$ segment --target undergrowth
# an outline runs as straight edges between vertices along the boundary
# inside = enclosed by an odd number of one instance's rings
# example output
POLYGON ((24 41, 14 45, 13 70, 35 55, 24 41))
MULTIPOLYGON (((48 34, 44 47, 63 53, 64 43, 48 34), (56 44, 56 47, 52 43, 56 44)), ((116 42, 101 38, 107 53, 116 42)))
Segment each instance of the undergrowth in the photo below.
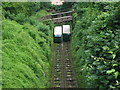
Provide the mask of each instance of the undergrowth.
MULTIPOLYGON (((2 82, 3 80, 2 87, 5 88, 45 88, 49 87, 50 71, 51 53, 52 37, 52 33, 53 23, 51 22, 45 22, 37 20, 40 16, 43 16, 48 14, 49 13, 44 10, 39 10, 39 8, 35 7, 40 11, 34 12, 37 14, 28 15, 24 13, 32 13, 32 11, 28 10, 30 11, 28 12, 24 10, 22 12, 22 9, 20 10, 16 7, 21 7, 19 5, 23 4, 22 8, 26 9, 30 6, 33 5, 37 5, 37 3, 33 4, 35 3, 11 3, 4 3, 3 12, 4 12, 3 16, 2 25, 2 69, 2 82), (26 7, 28 7, 27 8, 23 8, 26 7), (12 10, 13 8, 14 10, 14 11, 12 10)), ((35 10, 34 7, 33 10, 35 10)))
POLYGON ((82 88, 103 88, 107 89, 114 88, 120 88, 120 71, 119 73, 120 65, 120 22, 120 17, 119 19, 120 13, 120 8, 119 3, 108 3, 102 2, 104 3, 75 3, 73 7, 77 12, 73 14, 74 19, 74 23, 75 27, 73 31, 72 38, 72 51, 75 62, 74 60, 75 69, 77 74, 77 79, 79 83, 79 87, 82 88))

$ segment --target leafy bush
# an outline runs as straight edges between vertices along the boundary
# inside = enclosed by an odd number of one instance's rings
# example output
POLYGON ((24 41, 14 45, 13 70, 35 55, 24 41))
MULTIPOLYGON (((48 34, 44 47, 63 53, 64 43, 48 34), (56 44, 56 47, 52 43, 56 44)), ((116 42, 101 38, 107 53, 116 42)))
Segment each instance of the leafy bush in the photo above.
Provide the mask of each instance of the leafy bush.
POLYGON ((2 67, 3 73, 2 72, 3 80, 3 88, 45 88, 49 87, 50 71, 51 50, 52 39, 52 35, 53 23, 49 22, 45 22, 37 20, 38 17, 44 16, 50 14, 46 11, 46 6, 50 6, 48 7, 51 8, 53 7, 49 4, 51 3, 45 3, 37 2, 39 3, 33 2, 21 2, 4 2, 2 3, 3 9, 3 25, 2 30, 3 40, 2 44, 3 50, 2 49, 3 61, 3 69, 2 67))
MULTIPOLYGON (((52 38, 50 38, 50 33, 48 36, 48 34, 46 35, 43 31, 42 33, 42 27, 40 31, 40 27, 39 30, 33 26, 27 23, 23 25, 21 25, 14 21, 7 20, 3 20, 3 45, 2 43, 3 51, 3 88, 11 88, 9 87, 16 88, 43 88, 48 87, 49 71, 50 66, 49 63, 51 51, 49 44, 51 44, 52 38), (41 46, 40 43, 40 42, 42 42, 41 46)), ((50 30, 49 27, 46 26, 46 25, 42 25, 48 28, 45 29, 50 30)))
POLYGON ((72 51, 75 60, 74 62, 78 80, 80 88, 103 88, 107 89, 112 88, 120 88, 120 79, 119 75, 120 75, 119 69, 120 69, 120 45, 119 41, 120 35, 120 27, 118 22, 120 22, 119 15, 118 13, 120 9, 119 7, 119 3, 82 3, 76 3, 74 7, 75 10, 77 10, 77 13, 73 14, 75 19, 74 21, 75 27, 73 31, 72 38, 72 51), (102 6, 106 5, 106 8, 102 6), (108 7, 111 6, 113 7, 108 7), (81 14, 82 16, 79 15, 81 14), (114 11, 114 15, 113 13, 114 11))

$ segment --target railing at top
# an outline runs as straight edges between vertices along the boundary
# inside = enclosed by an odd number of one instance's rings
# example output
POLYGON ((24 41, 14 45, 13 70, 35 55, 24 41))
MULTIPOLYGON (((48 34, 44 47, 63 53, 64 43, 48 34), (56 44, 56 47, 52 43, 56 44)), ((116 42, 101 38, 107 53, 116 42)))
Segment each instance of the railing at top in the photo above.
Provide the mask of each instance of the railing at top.
POLYGON ((50 20, 54 22, 55 23, 59 23, 63 22, 70 21, 72 20, 72 16, 70 15, 74 12, 72 11, 69 11, 65 12, 57 13, 45 16, 43 16, 39 18, 36 19, 39 20, 45 20, 49 21, 50 20))
POLYGON ((67 22, 72 20, 72 16, 65 16, 63 17, 57 18, 53 18, 53 22, 57 24, 58 23, 67 22))
POLYGON ((57 13, 50 15, 53 16, 58 15, 69 14, 73 12, 74 11, 69 11, 65 12, 57 13))

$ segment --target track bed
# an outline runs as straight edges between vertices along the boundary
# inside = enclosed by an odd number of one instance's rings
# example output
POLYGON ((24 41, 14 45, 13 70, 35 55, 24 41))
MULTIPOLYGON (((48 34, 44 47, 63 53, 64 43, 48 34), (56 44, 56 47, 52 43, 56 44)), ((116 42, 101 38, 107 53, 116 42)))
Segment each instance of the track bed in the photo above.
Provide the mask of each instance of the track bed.
POLYGON ((61 43, 55 43, 54 46, 54 50, 53 54, 54 52, 54 57, 52 62, 53 62, 51 77, 51 83, 50 88, 77 88, 77 83, 75 78, 75 74, 73 70, 72 64, 72 60, 70 52, 70 47, 69 42, 65 42, 61 43))

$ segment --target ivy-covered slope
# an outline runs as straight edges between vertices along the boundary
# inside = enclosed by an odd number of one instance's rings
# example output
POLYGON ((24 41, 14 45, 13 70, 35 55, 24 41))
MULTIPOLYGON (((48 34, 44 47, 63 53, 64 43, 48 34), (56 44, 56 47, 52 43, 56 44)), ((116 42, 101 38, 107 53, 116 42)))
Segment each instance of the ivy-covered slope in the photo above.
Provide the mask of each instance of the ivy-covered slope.
MULTIPOLYGON (((14 12, 9 14, 8 16, 5 14, 6 15, 2 22, 2 38, 3 36, 2 45, 2 77, 3 83, 2 87, 5 88, 45 88, 49 87, 50 71, 51 50, 52 38, 52 32, 53 24, 50 22, 46 22, 46 23, 39 21, 35 20, 41 15, 44 15, 49 14, 44 10, 40 10, 35 14, 31 16, 27 16, 23 18, 19 17, 18 18, 18 14, 23 12, 21 9, 20 12, 16 14, 15 15, 15 10, 14 12), (12 17, 13 13, 15 17, 13 18, 10 17, 10 14, 12 17), (5 18, 8 17, 8 19, 5 18)), ((13 6, 16 10, 17 9, 14 5, 10 7, 12 8, 13 6)), ((9 10, 7 11, 4 9, 5 10, 4 12, 9 12, 9 10)), ((9 5, 5 7, 8 8, 9 8, 9 5)), ((25 6, 23 2, 23 7, 25 6)), ((4 4, 7 5, 7 3, 4 4)), ((13 4, 12 2, 11 5, 13 4)), ((15 3, 18 4, 20 3, 15 3)))
POLYGON ((74 59, 75 69, 77 74, 77 78, 79 83, 79 87, 82 88, 107 88, 105 89, 112 88, 120 88, 120 71, 119 73, 120 67, 120 12, 120 3, 106 3, 102 2, 104 3, 75 3, 73 7, 77 12, 73 14, 74 20, 74 28, 72 36, 72 43, 71 41, 72 47, 72 51, 74 59))

